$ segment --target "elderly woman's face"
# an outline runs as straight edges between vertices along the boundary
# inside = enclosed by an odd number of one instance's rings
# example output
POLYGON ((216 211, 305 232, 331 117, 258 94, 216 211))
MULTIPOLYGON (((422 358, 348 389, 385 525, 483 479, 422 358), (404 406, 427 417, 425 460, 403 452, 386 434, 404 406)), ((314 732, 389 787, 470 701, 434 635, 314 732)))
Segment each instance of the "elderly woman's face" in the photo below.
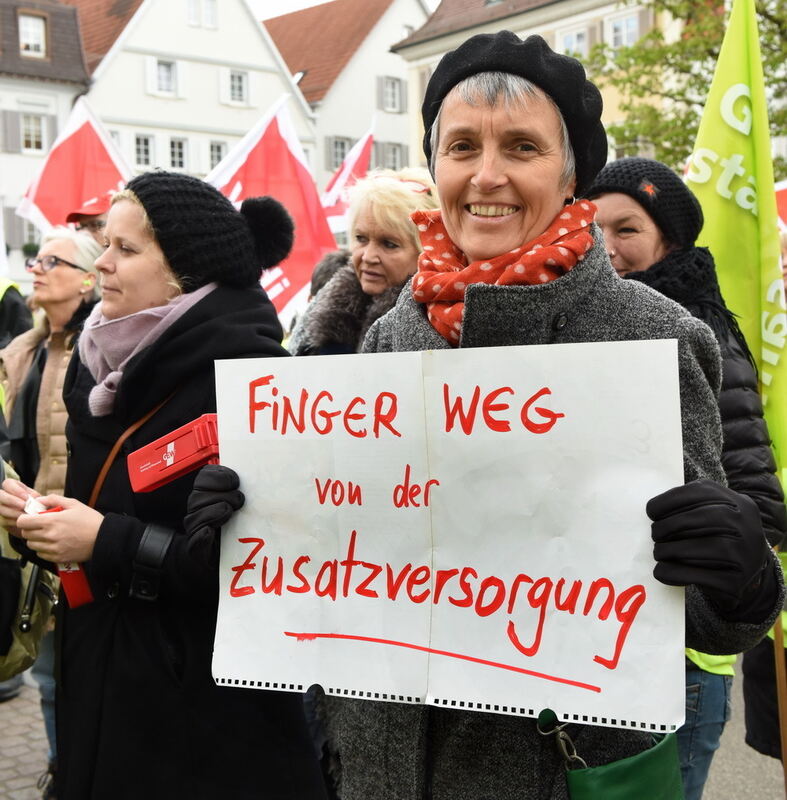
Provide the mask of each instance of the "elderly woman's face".
POLYGON ((418 251, 410 237, 404 237, 396 231, 387 230, 377 223, 370 209, 365 208, 360 210, 354 222, 351 249, 352 263, 363 292, 369 295, 377 295, 390 288, 401 284, 417 270, 418 251))
POLYGON ((83 295, 92 290, 96 279, 94 274, 74 267, 64 262, 76 263, 77 247, 75 243, 67 239, 54 239, 43 244, 38 253, 38 259, 31 270, 33 281, 32 297, 37 306, 46 310, 53 309, 60 304, 71 304, 80 300, 83 295), (62 261, 48 271, 44 271, 41 261, 49 256, 54 256, 62 261))
POLYGON ((608 193, 597 197, 593 201, 597 208, 596 222, 602 230, 608 254, 612 264, 619 275, 623 276, 631 272, 644 271, 663 258, 668 253, 668 248, 660 229, 640 204, 628 195, 621 193, 608 193))
POLYGON ((117 319, 148 308, 164 305, 177 294, 163 254, 158 244, 145 227, 143 211, 139 206, 128 200, 121 200, 113 205, 109 212, 105 233, 107 247, 95 264, 100 274, 102 313, 108 319, 117 319))
POLYGON ((544 97, 534 97, 507 108, 501 102, 494 106, 471 106, 455 93, 449 93, 442 106, 435 169, 436 184, 440 195, 444 223, 451 239, 466 255, 470 261, 489 259, 515 249, 543 233, 564 206, 565 199, 573 194, 575 180, 567 186, 560 186, 563 163, 560 119, 554 107, 544 97))

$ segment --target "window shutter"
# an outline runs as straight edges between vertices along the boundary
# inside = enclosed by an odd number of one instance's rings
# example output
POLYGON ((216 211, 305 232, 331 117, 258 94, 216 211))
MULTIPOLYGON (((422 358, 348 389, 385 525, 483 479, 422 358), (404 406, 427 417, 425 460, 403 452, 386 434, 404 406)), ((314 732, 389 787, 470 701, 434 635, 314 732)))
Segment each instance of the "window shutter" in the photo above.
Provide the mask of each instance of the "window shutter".
POLYGON ((652 27, 651 16, 651 10, 647 8, 644 8, 639 11, 639 16, 638 23, 639 27, 638 34, 638 38, 639 38, 646 34, 652 27))
POLYGON ((587 35, 588 51, 594 46, 598 43, 598 25, 591 25, 587 31, 587 35))
POLYGON ((333 171, 333 149, 335 137, 325 137, 324 168, 328 171, 333 171))
POLYGON ((219 102, 223 104, 230 104, 230 69, 226 67, 219 67, 219 102))
POLYGON ((7 110, 2 112, 3 132, 2 131, 3 147, 4 151, 10 153, 17 153, 21 152, 21 143, 20 112, 7 110))
POLYGON ((381 155, 380 144, 377 140, 373 140, 371 157, 370 160, 370 169, 374 169, 380 166, 381 159, 381 155))
POLYGON ((425 96, 427 85, 432 72, 431 67, 424 67, 419 70, 418 76, 419 80, 419 100, 422 102, 425 96))
POLYGON ((409 149, 408 145, 402 145, 402 167, 409 167, 409 149))
POLYGON ((43 145, 45 150, 49 150, 54 143, 57 137, 57 119, 56 115, 46 115, 44 125, 45 131, 43 145))
POLYGON ((399 111, 402 113, 406 113, 408 108, 408 84, 406 80, 401 79, 399 80, 400 88, 400 107, 399 111))
POLYGON ((378 75, 377 80, 377 109, 382 110, 384 109, 384 77, 378 75))
POLYGON ((175 93, 178 98, 185 98, 187 95, 188 88, 187 84, 188 74, 186 63, 182 61, 177 61, 175 64, 175 83, 176 81, 175 93))
MULTIPOLYGON (((250 107, 254 107, 254 103, 252 97, 252 83, 255 79, 254 73, 248 72, 246 75, 246 106, 250 107)), ((256 84, 255 87, 256 90, 256 84)))
POLYGON ((3 221, 6 243, 11 249, 20 249, 23 243, 24 223, 21 217, 17 216, 13 207, 3 207, 3 221))
POLYGON ((154 94, 158 93, 157 80, 157 59, 153 56, 145 56, 146 85, 148 94, 154 94))

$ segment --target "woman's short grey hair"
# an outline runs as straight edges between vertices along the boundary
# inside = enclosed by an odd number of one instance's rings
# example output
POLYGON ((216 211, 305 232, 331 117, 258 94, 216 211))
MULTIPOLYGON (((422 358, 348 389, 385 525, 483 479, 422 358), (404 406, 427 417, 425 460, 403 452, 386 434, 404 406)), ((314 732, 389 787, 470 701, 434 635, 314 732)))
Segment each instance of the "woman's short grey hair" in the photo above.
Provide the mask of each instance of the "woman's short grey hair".
POLYGON ((53 228, 42 237, 41 245, 56 240, 68 240, 74 244, 75 250, 73 260, 75 264, 92 273, 96 274, 95 261, 103 252, 101 245, 94 239, 92 235, 63 226, 58 226, 53 228))
POLYGON ((436 156, 439 137, 439 128, 442 110, 446 100, 457 93, 463 101, 472 106, 481 104, 490 107, 495 106, 502 97, 503 107, 507 109, 520 104, 527 98, 542 98, 552 105, 558 116, 561 130, 561 145, 563 152, 563 167, 560 178, 561 188, 566 187, 575 176, 575 157, 572 149, 566 124, 561 112, 551 97, 529 80, 514 74, 496 71, 476 73, 458 83, 451 89, 443 100, 433 123, 430 135, 432 155, 429 169, 434 174, 436 156))

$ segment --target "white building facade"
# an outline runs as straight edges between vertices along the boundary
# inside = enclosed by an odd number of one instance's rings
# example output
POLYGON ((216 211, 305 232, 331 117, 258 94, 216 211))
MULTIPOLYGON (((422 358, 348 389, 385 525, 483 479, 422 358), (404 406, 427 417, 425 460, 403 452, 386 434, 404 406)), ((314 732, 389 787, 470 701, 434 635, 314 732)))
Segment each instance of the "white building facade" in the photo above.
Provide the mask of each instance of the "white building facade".
MULTIPOLYGON (((314 117, 267 34, 244 0, 144 0, 95 69, 87 100, 134 170, 140 172, 159 167, 204 177, 284 93, 290 96, 288 107, 301 142, 311 163, 315 155, 314 117)), ((85 8, 90 4, 82 0, 70 0, 85 8)))
POLYGON ((53 2, 11 2, 0 0, 0 202, 4 240, 7 245, 11 279, 26 281, 23 248, 28 251, 35 249, 40 234, 33 226, 15 214, 15 210, 32 180, 41 168, 48 150, 68 118, 73 102, 87 87, 88 78, 74 10, 53 2))

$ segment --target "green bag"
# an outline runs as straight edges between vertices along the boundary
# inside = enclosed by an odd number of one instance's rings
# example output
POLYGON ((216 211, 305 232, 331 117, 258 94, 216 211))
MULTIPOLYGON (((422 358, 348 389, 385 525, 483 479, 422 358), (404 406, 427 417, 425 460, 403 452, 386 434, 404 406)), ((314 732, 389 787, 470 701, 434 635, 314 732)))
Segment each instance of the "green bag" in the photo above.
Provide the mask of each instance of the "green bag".
POLYGON ((684 795, 677 746, 676 734, 653 735, 654 746, 636 755, 596 767, 587 767, 574 748, 573 743, 563 729, 566 725, 557 725, 557 717, 551 710, 547 709, 539 715, 538 724, 540 732, 545 735, 555 735, 559 754, 566 761, 568 793, 571 800, 639 800, 646 797, 650 800, 684 800, 684 795), (577 763, 584 766, 576 768, 577 763))
POLYGON ((0 680, 8 680, 31 666, 37 657, 42 639, 50 627, 51 614, 56 600, 57 579, 54 575, 23 559, 11 548, 5 530, 0 530, 0 680))

